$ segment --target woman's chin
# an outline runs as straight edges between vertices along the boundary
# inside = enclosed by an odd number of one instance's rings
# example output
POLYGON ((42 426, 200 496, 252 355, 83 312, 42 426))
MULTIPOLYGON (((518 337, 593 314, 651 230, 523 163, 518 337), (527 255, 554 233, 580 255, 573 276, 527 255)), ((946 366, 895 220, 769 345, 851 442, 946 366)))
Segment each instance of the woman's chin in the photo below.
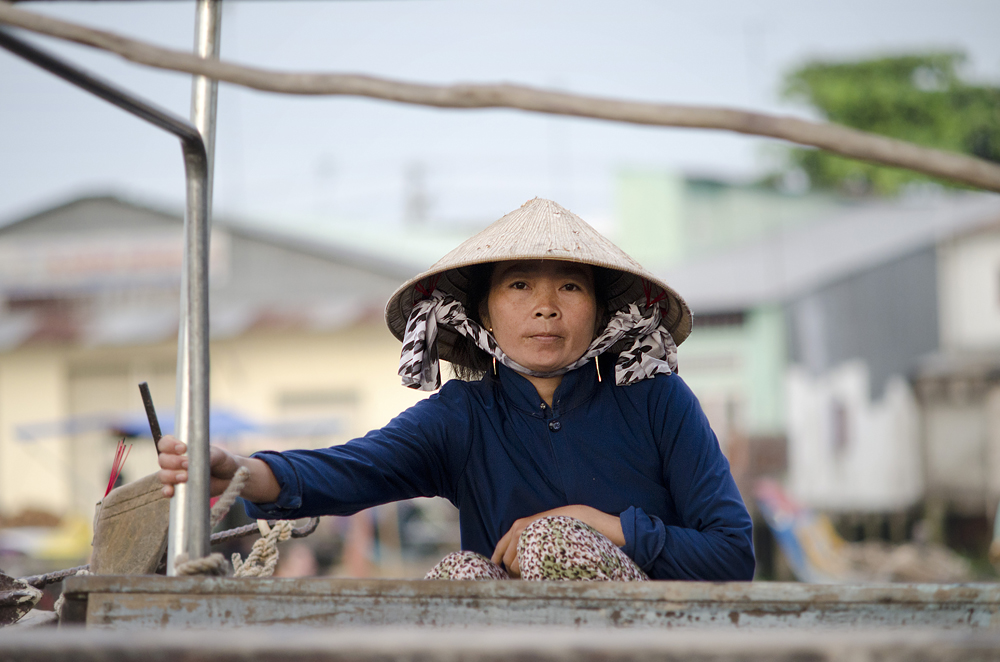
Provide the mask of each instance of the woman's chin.
POLYGON ((531 361, 516 361, 521 365, 530 370, 544 373, 558 370, 574 362, 556 359, 550 360, 536 360, 531 361))

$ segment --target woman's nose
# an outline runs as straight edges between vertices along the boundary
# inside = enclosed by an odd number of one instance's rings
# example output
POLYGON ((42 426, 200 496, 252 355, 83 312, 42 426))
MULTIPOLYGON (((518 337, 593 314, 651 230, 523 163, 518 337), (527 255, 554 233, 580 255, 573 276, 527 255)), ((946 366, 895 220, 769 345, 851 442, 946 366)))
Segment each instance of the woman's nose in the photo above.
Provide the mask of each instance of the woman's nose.
POLYGON ((554 295, 550 293, 544 292, 539 294, 536 302, 534 314, 536 318, 546 318, 544 319, 557 318, 559 315, 559 310, 554 301, 554 295))

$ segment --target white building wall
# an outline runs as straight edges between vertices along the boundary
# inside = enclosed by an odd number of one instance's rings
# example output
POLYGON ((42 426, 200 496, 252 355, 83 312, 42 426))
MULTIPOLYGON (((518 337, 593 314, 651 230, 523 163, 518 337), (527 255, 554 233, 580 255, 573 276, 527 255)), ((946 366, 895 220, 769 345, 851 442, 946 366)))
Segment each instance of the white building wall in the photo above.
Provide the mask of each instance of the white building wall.
POLYGON ((1000 497, 1000 386, 994 386, 988 394, 985 400, 986 444, 988 449, 987 469, 986 474, 987 488, 990 500, 987 512, 991 512, 1000 497))
POLYGON ((1000 226, 988 231, 983 231, 961 237, 941 244, 939 248, 939 288, 941 335, 944 350, 994 350, 1000 347, 1000 226))
POLYGON ((922 496, 923 487, 917 403, 907 382, 900 377, 890 378, 882 399, 872 402, 869 373, 863 361, 849 361, 819 377, 813 377, 799 366, 792 366, 787 375, 788 404, 789 475, 793 494, 807 506, 832 511, 890 511, 909 507, 922 496))
MULTIPOLYGON (((76 514, 90 521, 95 503, 104 494, 117 438, 105 430, 26 441, 18 436, 18 428, 97 414, 143 414, 137 383, 148 380, 158 413, 165 419, 174 405, 174 346, 170 341, 154 345, 96 348, 63 345, 27 347, 0 353, 0 514, 13 515, 25 509, 39 509, 59 515, 76 514)), ((285 331, 257 332, 212 343, 211 404, 262 424, 335 417, 343 427, 323 437, 283 438, 252 436, 240 440, 212 439, 238 452, 324 446, 340 443, 386 424, 393 416, 430 394, 403 387, 397 374, 400 344, 378 318, 332 332, 285 331)), ((135 439, 123 475, 127 482, 157 470, 156 451, 148 438, 135 439)))
POLYGON ((61 356, 41 348, 34 348, 11 355, 0 356, 0 509, 9 515, 28 508, 62 513, 72 496, 73 484, 71 479, 70 442, 65 436, 29 442, 15 442, 14 435, 15 426, 33 421, 59 419, 66 414, 65 366, 61 356))
POLYGON ((988 500, 987 493, 990 482, 990 449, 987 438, 986 410, 981 403, 956 403, 940 401, 927 404, 924 416, 927 439, 926 449, 927 477, 929 492, 936 495, 947 495, 950 501, 961 505, 964 510, 974 512, 983 508, 988 500))

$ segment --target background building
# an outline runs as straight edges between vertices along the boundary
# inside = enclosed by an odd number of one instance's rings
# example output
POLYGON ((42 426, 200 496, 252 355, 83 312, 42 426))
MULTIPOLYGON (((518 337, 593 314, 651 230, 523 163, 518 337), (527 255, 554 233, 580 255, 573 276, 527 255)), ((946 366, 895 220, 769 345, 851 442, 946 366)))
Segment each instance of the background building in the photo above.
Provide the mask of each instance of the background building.
MULTIPOLYGON (((938 316, 939 341, 933 352, 923 357, 914 372, 917 399, 920 403, 927 497, 934 511, 973 521, 992 517, 1000 497, 1000 213, 992 223, 971 227, 940 239, 934 250, 937 268, 938 316)), ((962 527, 961 518, 953 526, 962 527)))
POLYGON ((838 515, 844 529, 857 528, 856 535, 904 539, 915 520, 925 519, 931 536, 975 538, 979 551, 984 551, 1000 494, 995 476, 1000 468, 995 390, 1000 349, 1000 202, 995 195, 937 194, 833 205, 771 228, 740 244, 702 253, 663 269, 660 274, 686 296, 695 313, 695 332, 680 350, 682 376, 691 383, 725 446, 735 440, 746 445, 727 449, 736 472, 745 471, 744 498, 751 478, 782 472, 781 447, 787 448, 787 486, 804 505, 838 515), (958 533, 961 517, 973 519, 974 536, 958 533))
MULTIPOLYGON (((132 430, 144 421, 137 383, 148 381, 162 421, 172 420, 181 250, 181 221, 177 216, 110 197, 84 198, 34 215, 0 229, 0 427, 0 513, 10 515, 27 508, 88 517, 107 484, 118 429, 132 430)), ((211 264, 211 393, 214 439, 243 450, 338 443, 378 426, 423 395, 400 386, 395 374, 399 348, 382 321, 382 305, 400 282, 417 271, 403 260, 393 261, 217 222, 213 230, 211 264)), ((157 467, 152 443, 138 439, 125 467, 126 481, 152 472, 157 467)))

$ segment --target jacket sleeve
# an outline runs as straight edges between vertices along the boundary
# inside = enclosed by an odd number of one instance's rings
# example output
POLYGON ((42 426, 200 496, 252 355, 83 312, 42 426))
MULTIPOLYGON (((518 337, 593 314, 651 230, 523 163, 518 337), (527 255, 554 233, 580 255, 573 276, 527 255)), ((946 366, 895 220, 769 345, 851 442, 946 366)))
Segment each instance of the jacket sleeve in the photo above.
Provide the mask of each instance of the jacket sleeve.
POLYGON ((464 384, 453 380, 445 384, 441 391, 407 409, 385 426, 344 444, 323 449, 280 452, 264 451, 253 455, 269 464, 281 489, 278 500, 267 504, 247 504, 247 514, 253 518, 277 518, 286 519, 325 515, 348 515, 376 505, 419 496, 442 496, 454 501, 456 478, 463 468, 468 455, 470 408, 464 384))
POLYGON ((639 508, 631 507, 620 515, 626 543, 624 551, 654 579, 671 579, 725 581, 750 581, 753 577, 755 564, 752 540, 752 522, 731 474, 728 462, 695 396, 678 376, 666 377, 670 388, 657 388, 651 393, 650 415, 660 448, 663 479, 674 503, 679 522, 669 525, 639 508))

